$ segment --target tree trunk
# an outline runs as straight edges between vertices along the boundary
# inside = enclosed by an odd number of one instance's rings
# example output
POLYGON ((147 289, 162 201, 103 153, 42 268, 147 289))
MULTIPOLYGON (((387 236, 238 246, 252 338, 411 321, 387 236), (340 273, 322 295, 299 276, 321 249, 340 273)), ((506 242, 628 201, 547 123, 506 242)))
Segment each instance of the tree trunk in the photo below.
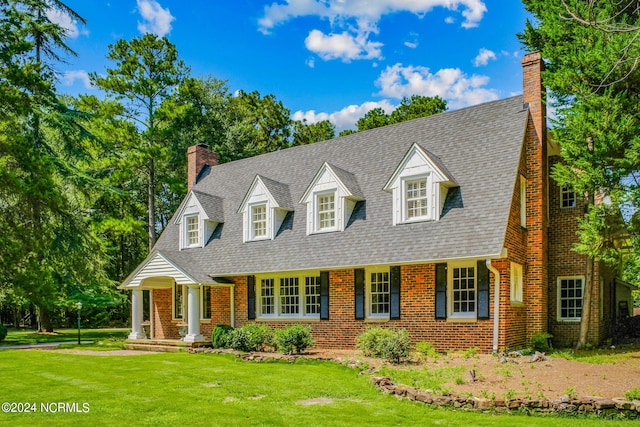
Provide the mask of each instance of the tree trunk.
POLYGON ((155 211, 155 169, 154 160, 150 158, 149 163, 149 170, 148 193, 148 227, 149 247, 149 251, 151 251, 156 242, 156 233, 155 226, 156 222, 155 211))
POLYGON ((579 338, 575 349, 581 349, 585 347, 588 342, 588 336, 591 320, 591 304, 593 296, 593 289, 595 281, 593 280, 594 260, 592 256, 587 256, 587 261, 585 275, 584 292, 583 299, 582 314, 580 323, 579 338))
POLYGON ((51 321, 50 312, 48 308, 43 305, 39 304, 38 306, 38 332, 53 332, 53 326, 51 321))

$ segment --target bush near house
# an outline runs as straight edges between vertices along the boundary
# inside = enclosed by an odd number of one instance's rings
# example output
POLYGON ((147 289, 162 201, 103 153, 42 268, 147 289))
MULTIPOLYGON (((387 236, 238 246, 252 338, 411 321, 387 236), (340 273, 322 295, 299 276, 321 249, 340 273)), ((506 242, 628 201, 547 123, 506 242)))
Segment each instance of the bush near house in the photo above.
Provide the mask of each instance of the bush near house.
POLYGON ((296 324, 283 329, 279 329, 275 330, 275 342, 279 351, 286 354, 291 354, 294 349, 296 353, 300 354, 307 348, 314 344, 311 334, 311 326, 296 324))
POLYGON ((551 334, 544 332, 539 332, 533 334, 530 340, 531 349, 535 351, 542 352, 549 352, 552 348, 550 341, 553 336, 551 334))
POLYGON ((396 363, 403 359, 408 357, 411 344, 410 338, 408 332, 404 329, 395 330, 378 327, 372 327, 356 337, 356 345, 366 356, 381 357, 387 359, 388 361, 396 363))
POLYGON ((7 329, 4 325, 0 323, 0 341, 3 341, 7 335, 7 329))
POLYGON ((273 332, 267 325, 250 323, 244 325, 229 332, 227 346, 236 350, 248 352, 253 351, 260 351, 265 350, 269 347, 273 347, 273 332))
POLYGON ((231 333, 234 328, 228 325, 216 325, 212 333, 212 348, 225 348, 229 346, 229 341, 231 333))

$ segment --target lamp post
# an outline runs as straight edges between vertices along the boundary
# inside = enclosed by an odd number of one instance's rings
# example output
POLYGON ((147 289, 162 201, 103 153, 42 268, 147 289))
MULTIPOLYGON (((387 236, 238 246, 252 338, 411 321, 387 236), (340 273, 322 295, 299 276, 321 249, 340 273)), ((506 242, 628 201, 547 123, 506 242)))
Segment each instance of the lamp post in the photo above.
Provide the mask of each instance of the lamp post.
POLYGON ((81 312, 82 304, 81 302, 77 302, 76 304, 77 308, 77 318, 78 338, 78 345, 80 345, 81 341, 81 312))

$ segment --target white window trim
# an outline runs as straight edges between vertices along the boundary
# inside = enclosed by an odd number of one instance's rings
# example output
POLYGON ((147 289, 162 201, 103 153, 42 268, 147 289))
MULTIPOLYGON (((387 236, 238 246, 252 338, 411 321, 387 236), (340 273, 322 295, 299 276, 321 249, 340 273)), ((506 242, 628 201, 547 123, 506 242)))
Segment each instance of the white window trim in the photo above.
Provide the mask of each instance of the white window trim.
POLYGON ((402 177, 401 180, 401 189, 400 187, 401 195, 402 219, 402 223, 408 223, 429 221, 434 219, 431 213, 433 210, 432 202, 433 204, 431 174, 429 173, 424 174, 402 177), (420 180, 425 180, 426 192, 426 200, 427 204, 426 209, 427 214, 426 215, 409 218, 408 213, 407 183, 418 181, 420 180))
POLYGON ((527 179, 522 175, 520 175, 520 222, 522 227, 525 228, 527 227, 527 179))
POLYGON ((372 311, 371 273, 387 273, 389 282, 389 294, 390 294, 391 280, 390 267, 381 267, 369 267, 365 269, 365 311, 367 319, 386 320, 390 318, 391 305, 391 301, 389 301, 389 313, 379 313, 373 314, 372 311))
POLYGON ((337 189, 329 189, 331 190, 319 191, 313 193, 314 212, 313 224, 314 234, 333 232, 338 231, 338 205, 341 201, 337 193, 337 189), (321 196, 333 195, 333 203, 334 225, 331 227, 320 228, 320 206, 319 200, 321 196))
POLYGON ((320 277, 320 271, 310 271, 312 272, 294 273, 285 273, 273 275, 262 275, 256 276, 256 288, 255 292, 256 304, 256 320, 262 320, 300 319, 320 319, 320 313, 306 314, 306 277, 320 277), (280 279, 298 278, 298 282, 299 314, 281 314, 281 304, 280 279), (273 279, 274 285, 274 305, 272 314, 262 314, 262 280, 273 279))
POLYGON ((253 203, 248 205, 247 214, 247 224, 249 232, 248 231, 247 241, 271 240, 270 230, 271 218, 271 213, 272 209, 270 209, 269 204, 267 200, 253 203), (253 219, 253 208, 263 206, 265 210, 265 236, 255 236, 255 229, 253 219))
MULTIPOLYGON (((582 286, 582 295, 584 299, 585 277, 586 276, 576 275, 574 276, 559 276, 557 279, 556 302, 557 310, 557 321, 562 322, 579 322, 581 319, 581 317, 561 317, 561 280, 581 280, 582 286)), ((580 308, 584 311, 584 306, 580 308)))
POLYGON ((212 291, 211 286, 201 286, 200 291, 200 313, 201 321, 210 321, 212 318, 213 312, 212 314, 212 309, 210 308, 211 313, 211 317, 204 317, 205 310, 204 299, 204 295, 205 289, 209 289, 210 295, 210 303, 211 305, 212 297, 211 293, 212 291))
POLYGON ((519 304, 523 304, 523 279, 524 281, 523 272, 523 266, 520 264, 511 261, 510 266, 510 300, 512 303, 519 304))
POLYGON ((187 322, 187 289, 186 285, 174 284, 171 291, 172 293, 172 320, 176 321, 180 321, 187 322), (182 317, 176 317, 176 290, 179 285, 182 290, 182 317))
POLYGON ((559 196, 560 208, 563 209, 568 209, 575 208, 577 204, 577 196, 574 189, 572 187, 568 186, 560 186, 559 191, 559 196), (564 198, 564 194, 568 194, 569 193, 573 193, 573 204, 568 206, 563 206, 564 198))
POLYGON ((203 226, 201 218, 197 212, 192 214, 185 214, 182 221, 183 225, 183 248, 191 248, 202 247, 202 236, 203 226), (193 244, 190 243, 189 232, 188 226, 190 218, 196 218, 197 224, 197 243, 193 244))
POLYGON ((447 319, 477 319, 478 305, 478 282, 477 277, 478 273, 477 268, 477 263, 471 261, 467 262, 461 261, 462 262, 449 263, 447 267, 447 319), (454 269, 456 268, 474 268, 474 289, 475 301, 474 305, 475 309, 473 312, 454 313, 453 309, 454 301, 453 295, 454 291, 453 286, 454 269))

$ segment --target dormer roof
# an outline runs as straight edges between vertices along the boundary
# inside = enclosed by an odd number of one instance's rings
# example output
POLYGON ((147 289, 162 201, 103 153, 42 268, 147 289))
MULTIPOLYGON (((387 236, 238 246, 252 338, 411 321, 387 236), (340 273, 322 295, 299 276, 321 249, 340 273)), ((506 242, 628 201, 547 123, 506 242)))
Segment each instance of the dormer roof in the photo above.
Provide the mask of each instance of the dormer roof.
POLYGON ((222 198, 196 190, 193 190, 188 193, 184 201, 177 212, 175 223, 180 224, 186 210, 190 207, 195 205, 203 219, 218 223, 224 223, 224 215, 223 202, 222 198))
POLYGON ((457 185, 452 175, 447 169, 441 159, 416 143, 413 143, 383 188, 386 191, 391 191, 400 175, 410 167, 416 167, 423 171, 426 170, 434 175, 434 182, 441 183, 452 187, 457 185))
POLYGON ((265 177, 260 175, 256 175, 244 197, 237 211, 239 213, 244 211, 247 205, 254 194, 258 186, 262 186, 264 189, 267 197, 271 203, 271 206, 289 211, 293 210, 293 205, 291 199, 290 191, 288 185, 265 177))
POLYGON ((325 161, 320 168, 314 177, 299 201, 299 203, 307 203, 311 194, 322 177, 326 174, 330 174, 333 179, 340 188, 345 196, 354 200, 365 200, 364 194, 360 188, 354 174, 329 163, 325 161))

